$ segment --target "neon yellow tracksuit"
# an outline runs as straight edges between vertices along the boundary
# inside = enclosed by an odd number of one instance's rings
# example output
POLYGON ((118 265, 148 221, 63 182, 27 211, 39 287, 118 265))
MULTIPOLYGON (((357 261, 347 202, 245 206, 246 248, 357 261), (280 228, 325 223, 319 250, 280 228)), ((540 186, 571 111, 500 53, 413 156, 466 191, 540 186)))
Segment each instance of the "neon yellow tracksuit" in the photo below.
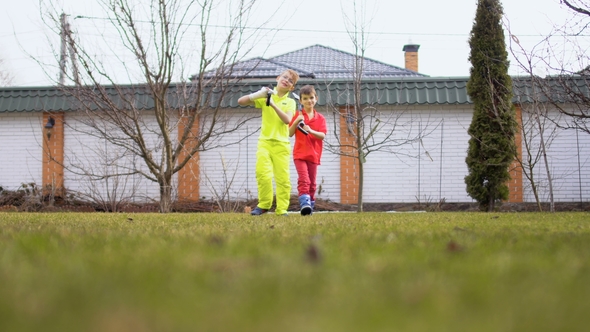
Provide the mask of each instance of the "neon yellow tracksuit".
MULTIPOLYGON (((263 98, 255 100, 255 107, 262 109, 262 121, 260 134, 257 148, 256 175, 258 191, 258 207, 265 209, 270 209, 273 201, 273 185, 272 181, 274 176, 276 188, 276 205, 275 214, 281 215, 286 213, 290 202, 290 193, 291 189, 289 165, 291 149, 288 132, 288 124, 285 124, 278 116, 273 108, 266 105, 266 98, 263 98)), ((282 97, 278 97, 275 93, 272 97, 275 104, 291 118, 295 110, 296 106, 295 101, 286 94, 282 97)))

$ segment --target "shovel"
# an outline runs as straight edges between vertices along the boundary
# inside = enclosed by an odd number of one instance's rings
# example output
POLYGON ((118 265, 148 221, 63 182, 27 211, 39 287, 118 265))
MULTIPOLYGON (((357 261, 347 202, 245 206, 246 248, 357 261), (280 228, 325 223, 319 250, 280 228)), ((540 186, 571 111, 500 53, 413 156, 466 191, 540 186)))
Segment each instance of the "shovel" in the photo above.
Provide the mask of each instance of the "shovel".
MULTIPOLYGON (((296 93, 292 92, 293 97, 294 97, 298 104, 297 111, 302 111, 302 108, 300 102, 300 97, 296 93)), ((303 129, 303 126, 305 126, 305 124, 302 120, 298 125, 297 129, 306 135, 310 134, 307 131, 303 129)))

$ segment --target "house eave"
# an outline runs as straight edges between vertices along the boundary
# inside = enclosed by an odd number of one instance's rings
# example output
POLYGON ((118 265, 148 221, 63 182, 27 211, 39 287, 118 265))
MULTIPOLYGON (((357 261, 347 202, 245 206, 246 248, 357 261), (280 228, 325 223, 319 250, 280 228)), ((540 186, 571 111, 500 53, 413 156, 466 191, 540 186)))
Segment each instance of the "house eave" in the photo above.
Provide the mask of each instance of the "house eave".
MULTIPOLYGON (((361 105, 464 105, 473 104, 465 89, 470 77, 419 77, 365 78, 361 80, 361 105)), ((67 88, 54 86, 43 87, 0 87, 0 113, 14 112, 77 111, 79 103, 69 94, 67 88)), ((297 84, 296 90, 306 84, 314 85, 319 96, 318 106, 331 105, 350 105, 354 103, 353 82, 349 79, 342 78, 326 79, 316 79, 309 77, 302 77, 297 84)), ((259 90, 263 86, 273 86, 276 82, 275 77, 258 77, 244 79, 228 80, 223 83, 231 86, 221 103, 221 107, 240 108, 236 101, 239 97, 259 90)), ((530 94, 534 84, 547 83, 556 90, 556 102, 567 102, 559 93, 559 78, 552 77, 535 81, 531 78, 514 76, 513 81, 514 103, 532 103, 535 98, 530 94)), ((151 97, 145 84, 117 86, 136 93, 136 99, 142 103, 144 109, 149 109, 151 97)), ((171 108, 182 106, 174 97, 178 88, 185 87, 190 90, 197 85, 188 83, 188 85, 179 84, 170 86, 171 99, 169 103, 171 108)), ((584 77, 573 77, 572 84, 585 94, 590 96, 590 91, 584 77)), ((107 90, 111 89, 116 96, 115 86, 103 86, 107 90)), ((210 105, 201 105, 201 107, 217 107, 212 101, 210 105)))

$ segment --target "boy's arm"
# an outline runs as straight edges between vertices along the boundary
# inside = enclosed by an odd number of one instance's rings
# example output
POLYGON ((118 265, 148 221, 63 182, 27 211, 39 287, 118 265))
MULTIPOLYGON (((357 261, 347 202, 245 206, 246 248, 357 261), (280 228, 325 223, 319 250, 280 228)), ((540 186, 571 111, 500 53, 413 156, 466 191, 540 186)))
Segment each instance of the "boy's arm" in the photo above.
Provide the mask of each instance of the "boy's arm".
POLYGON ((255 100, 258 99, 262 98, 266 98, 270 89, 266 87, 263 87, 258 91, 254 93, 240 97, 238 100, 238 104, 242 106, 251 106, 255 105, 255 100))
POLYGON ((285 124, 289 124, 291 117, 291 112, 285 112, 280 109, 274 102, 271 97, 270 104, 270 106, 274 109, 276 113, 279 117, 285 124))
POLYGON ((294 135, 301 120, 303 120, 304 119, 298 120, 300 117, 303 118, 299 113, 298 111, 293 117, 292 122, 289 127, 289 137, 291 137, 294 135))
POLYGON ((321 140, 323 140, 325 137, 325 133, 317 131, 310 131, 309 133, 313 135, 316 139, 321 140))
POLYGON ((320 131, 316 131, 312 129, 307 125, 302 128, 305 130, 314 137, 319 140, 323 140, 325 137, 325 133, 324 133, 320 131))
POLYGON ((289 126, 289 137, 292 137, 295 133, 297 127, 298 126, 294 123, 289 126))
POLYGON ((247 95, 240 97, 238 100, 238 104, 242 106, 251 106, 255 105, 255 102, 251 100, 250 101, 249 95, 247 95))
POLYGON ((308 131, 313 137, 319 140, 323 140, 325 138, 327 130, 327 126, 325 118, 319 114, 317 115, 320 119, 317 127, 315 127, 319 130, 314 130, 307 125, 303 127, 303 129, 308 131))

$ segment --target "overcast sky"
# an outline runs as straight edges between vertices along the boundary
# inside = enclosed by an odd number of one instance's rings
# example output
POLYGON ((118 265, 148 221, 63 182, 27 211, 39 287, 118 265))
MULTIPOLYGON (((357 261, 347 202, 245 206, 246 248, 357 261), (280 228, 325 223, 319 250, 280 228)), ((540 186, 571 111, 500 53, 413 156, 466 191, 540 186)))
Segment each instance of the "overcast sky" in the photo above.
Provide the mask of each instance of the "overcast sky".
MULTIPOLYGON (((403 46, 410 43, 419 45, 419 72, 432 76, 468 76, 470 69, 468 39, 475 15, 477 0, 451 0, 377 1, 367 0, 365 20, 369 31, 366 57, 400 67, 404 67, 403 46)), ((267 49, 265 40, 259 41, 265 45, 247 57, 261 56, 267 58, 300 49, 317 43, 354 54, 353 46, 348 35, 343 12, 352 17, 353 0, 294 0, 289 2, 284 2, 267 27, 275 42, 267 49)), ((13 74, 15 85, 34 86, 52 85, 58 75, 55 67, 48 70, 51 77, 47 77, 40 65, 33 60, 32 56, 44 62, 56 64, 47 38, 58 40, 42 23, 38 0, 4 1, 0 19, 0 58, 4 60, 3 69, 13 74)), ((531 48, 553 31, 554 27, 564 24, 571 14, 559 5, 559 0, 503 0, 505 19, 510 22, 511 31, 525 47, 531 48)), ((70 17, 69 21, 73 29, 88 34, 88 38, 98 38, 100 33, 89 33, 88 26, 96 26, 99 18, 104 18, 93 0, 56 0, 57 5, 70 17), (73 19, 77 16, 90 17, 83 19, 73 19)), ((281 2, 276 0, 261 0, 257 13, 261 15, 272 12, 281 2)), ((522 71, 512 62, 510 74, 518 74, 522 71)), ((221 10, 214 15, 223 15, 221 10)))

